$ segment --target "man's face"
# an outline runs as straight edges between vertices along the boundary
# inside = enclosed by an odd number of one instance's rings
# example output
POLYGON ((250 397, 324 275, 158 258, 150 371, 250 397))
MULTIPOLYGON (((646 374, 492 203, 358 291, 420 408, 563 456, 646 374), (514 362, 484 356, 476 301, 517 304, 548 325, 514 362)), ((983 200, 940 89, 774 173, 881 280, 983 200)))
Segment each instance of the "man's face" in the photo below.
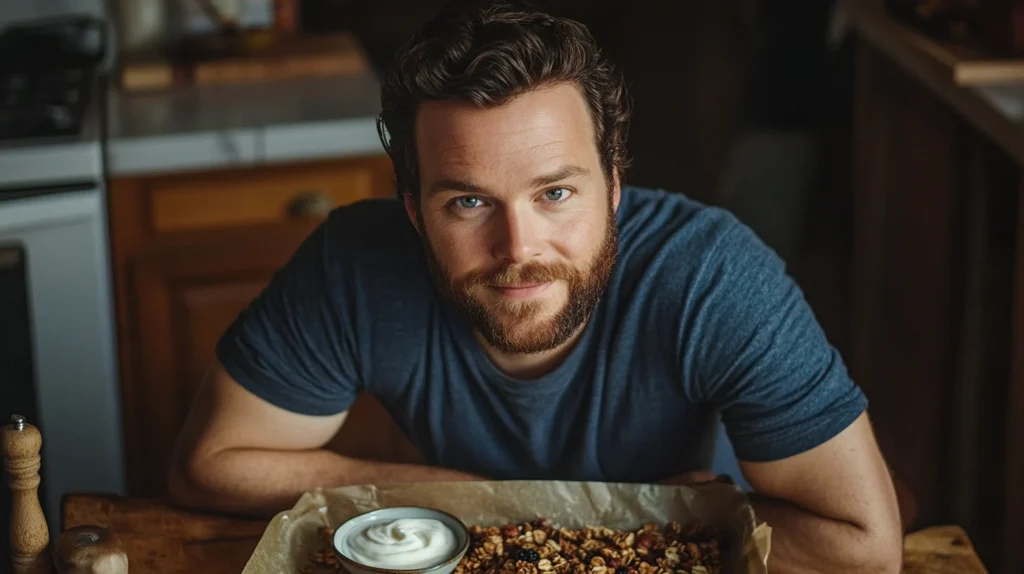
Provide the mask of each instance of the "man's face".
POLYGON ((602 170, 588 107, 574 85, 561 84, 523 94, 499 108, 482 109, 464 102, 433 102, 422 105, 417 117, 416 132, 421 189, 419 212, 414 201, 406 198, 407 211, 422 233, 435 284, 469 316, 476 328, 492 346, 505 353, 536 353, 556 348, 570 338, 587 319, 603 291, 617 254, 615 216, 620 192, 616 176, 610 185, 602 170))

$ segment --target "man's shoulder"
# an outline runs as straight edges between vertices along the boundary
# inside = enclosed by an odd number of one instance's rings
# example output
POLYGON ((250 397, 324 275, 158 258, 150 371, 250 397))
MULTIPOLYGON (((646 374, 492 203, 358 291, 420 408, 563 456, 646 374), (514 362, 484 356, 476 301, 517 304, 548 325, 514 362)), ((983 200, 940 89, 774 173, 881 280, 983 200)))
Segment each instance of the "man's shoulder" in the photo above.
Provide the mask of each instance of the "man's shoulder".
POLYGON ((620 244, 628 250, 633 249, 642 254, 652 249, 686 252, 688 260, 692 261, 718 252, 723 245, 738 241, 745 243, 752 239, 752 231, 727 209, 706 204, 683 193, 671 192, 663 189, 634 186, 623 186, 618 218, 620 244))
POLYGON ((673 309, 680 305, 685 306, 713 292, 722 297, 743 298, 755 296, 762 288, 783 287, 786 280, 784 261, 745 224, 726 208, 707 205, 681 194, 632 187, 624 196, 625 212, 621 213, 619 222, 621 275, 622 286, 637 285, 633 295, 673 309))

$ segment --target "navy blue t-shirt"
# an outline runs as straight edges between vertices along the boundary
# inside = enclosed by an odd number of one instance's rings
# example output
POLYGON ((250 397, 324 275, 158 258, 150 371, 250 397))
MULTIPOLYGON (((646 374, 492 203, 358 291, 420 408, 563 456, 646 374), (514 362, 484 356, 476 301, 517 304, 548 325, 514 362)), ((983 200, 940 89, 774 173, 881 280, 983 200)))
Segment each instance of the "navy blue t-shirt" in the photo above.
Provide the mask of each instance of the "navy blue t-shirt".
POLYGON ((428 463, 500 479, 654 481, 708 465, 713 416, 719 413, 739 459, 768 462, 806 451, 836 435, 866 409, 867 403, 778 257, 729 212, 660 190, 624 187, 617 217, 621 252, 606 290, 571 354, 553 371, 537 379, 517 380, 496 368, 473 336, 469 323, 434 288, 419 239, 399 200, 370 200, 337 209, 304 243, 218 342, 217 357, 240 385, 273 404, 301 414, 324 415, 345 411, 362 390, 378 398, 428 463))

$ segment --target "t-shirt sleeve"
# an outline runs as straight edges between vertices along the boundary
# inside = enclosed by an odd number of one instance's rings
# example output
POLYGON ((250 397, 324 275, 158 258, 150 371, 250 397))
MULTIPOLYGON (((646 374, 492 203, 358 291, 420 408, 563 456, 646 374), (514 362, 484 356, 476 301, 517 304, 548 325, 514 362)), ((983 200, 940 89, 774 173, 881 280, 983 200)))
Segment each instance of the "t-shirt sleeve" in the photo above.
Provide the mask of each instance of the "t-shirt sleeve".
POLYGON ((344 256, 332 251, 331 218, 305 239, 286 264, 274 274, 266 287, 237 317, 218 341, 216 353, 225 370, 245 388, 274 405, 293 412, 310 415, 327 415, 342 412, 351 405, 362 386, 357 365, 357 350, 351 314, 347 311, 345 281, 339 277, 344 261, 344 256))
POLYGON ((700 295, 691 308, 692 316, 685 329, 695 336, 687 337, 696 352, 684 353, 698 382, 701 399, 718 409, 739 460, 762 462, 777 460, 804 452, 829 440, 853 422, 867 407, 866 397, 850 377, 837 350, 830 344, 797 284, 787 275, 782 260, 750 230, 729 215, 711 254, 705 259, 698 281, 700 295))

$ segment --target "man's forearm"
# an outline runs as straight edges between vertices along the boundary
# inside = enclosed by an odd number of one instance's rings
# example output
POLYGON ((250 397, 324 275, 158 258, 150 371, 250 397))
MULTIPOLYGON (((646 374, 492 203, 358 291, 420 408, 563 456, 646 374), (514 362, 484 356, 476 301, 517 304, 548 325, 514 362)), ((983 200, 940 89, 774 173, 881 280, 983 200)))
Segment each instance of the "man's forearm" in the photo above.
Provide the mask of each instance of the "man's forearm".
POLYGON ((266 516, 290 508, 303 493, 315 488, 374 483, 480 480, 475 476, 454 470, 420 465, 377 462, 345 457, 327 450, 293 451, 286 452, 251 449, 228 449, 209 456, 191 465, 190 469, 180 467, 172 471, 169 482, 172 497, 180 504, 221 512, 266 516))
POLYGON ((769 568, 770 574, 789 574, 826 572, 839 574, 848 573, 898 573, 901 569, 902 540, 893 541, 881 539, 873 533, 853 523, 822 517, 790 503, 754 494, 751 499, 759 521, 767 522, 772 529, 769 568))

